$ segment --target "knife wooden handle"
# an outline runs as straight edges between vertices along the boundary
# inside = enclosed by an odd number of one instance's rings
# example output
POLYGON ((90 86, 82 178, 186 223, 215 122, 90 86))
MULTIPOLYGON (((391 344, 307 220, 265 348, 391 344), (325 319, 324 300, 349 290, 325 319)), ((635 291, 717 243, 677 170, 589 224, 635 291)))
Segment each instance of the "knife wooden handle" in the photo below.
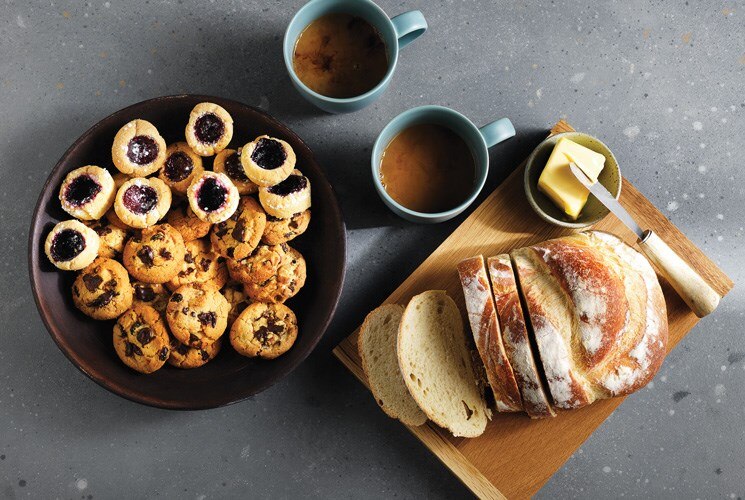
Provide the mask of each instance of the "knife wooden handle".
POLYGON ((717 309, 720 299, 719 294, 709 286, 699 274, 694 270, 657 235, 651 231, 647 231, 644 238, 639 244, 642 251, 658 269, 684 301, 700 319, 717 309))

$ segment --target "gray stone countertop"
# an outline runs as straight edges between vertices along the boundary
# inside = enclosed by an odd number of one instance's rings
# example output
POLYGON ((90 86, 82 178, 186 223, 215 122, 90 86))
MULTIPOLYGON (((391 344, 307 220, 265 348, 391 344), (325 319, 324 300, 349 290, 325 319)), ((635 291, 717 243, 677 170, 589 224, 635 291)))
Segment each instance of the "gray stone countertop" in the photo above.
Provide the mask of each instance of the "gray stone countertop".
MULTIPOLYGON (((281 39, 286 25, 302 2, 112 0, 83 2, 5 0, 0 8, 0 290, 0 497, 7 498, 433 497, 464 497, 469 492, 401 426, 384 416, 366 390, 331 357, 330 350, 458 225, 462 218, 437 226, 414 226, 393 217, 376 197, 368 173, 370 146, 385 123, 405 109, 422 104, 450 105, 480 124, 505 115, 513 120, 519 137, 493 149, 486 195, 525 157, 555 121, 564 116, 577 128, 598 135, 615 151, 625 175, 739 284, 745 279, 743 232, 745 213, 745 5, 734 0, 526 2, 380 0, 380 5, 391 15, 412 9, 422 9, 431 29, 403 52, 389 91, 376 105, 352 115, 332 116, 316 111, 291 88, 281 57, 281 39), (113 111, 147 98, 184 92, 220 95, 261 107, 289 125, 312 147, 336 188, 348 225, 348 273, 337 315, 318 348, 294 374, 251 400, 222 409, 174 413, 135 405, 101 389, 70 364, 45 332, 31 297, 26 268, 27 235, 32 209, 49 171, 69 145, 90 126, 113 111)), ((745 292, 737 285, 715 314, 703 320, 668 357, 653 384, 629 398, 544 487, 538 497, 604 497, 735 498, 745 495, 745 292)))

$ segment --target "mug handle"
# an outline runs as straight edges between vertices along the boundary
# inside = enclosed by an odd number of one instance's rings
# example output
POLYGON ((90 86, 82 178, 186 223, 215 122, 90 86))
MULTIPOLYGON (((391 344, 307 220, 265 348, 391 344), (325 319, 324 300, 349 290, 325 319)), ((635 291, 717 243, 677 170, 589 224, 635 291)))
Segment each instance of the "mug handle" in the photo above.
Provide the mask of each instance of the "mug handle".
POLYGON ((507 118, 501 118, 482 127, 479 130, 488 148, 490 148, 516 135, 515 129, 511 121, 507 118))
POLYGON ((391 19, 396 35, 398 39, 399 49, 404 47, 413 41, 424 33, 428 27, 427 23, 422 13, 418 10, 413 10, 396 16, 391 19))

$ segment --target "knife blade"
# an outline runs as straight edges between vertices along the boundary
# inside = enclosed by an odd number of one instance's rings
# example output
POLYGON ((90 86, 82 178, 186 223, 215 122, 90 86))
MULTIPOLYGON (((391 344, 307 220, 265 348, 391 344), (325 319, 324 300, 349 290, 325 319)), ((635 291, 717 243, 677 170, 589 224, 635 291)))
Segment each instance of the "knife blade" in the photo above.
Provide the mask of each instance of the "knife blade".
POLYGON ((695 314, 699 317, 703 317, 714 311, 717 307, 721 297, 699 274, 652 230, 642 230, 636 221, 609 191, 599 182, 591 180, 582 169, 577 166, 575 161, 568 157, 570 170, 575 178, 583 185, 625 225, 633 231, 639 238, 637 243, 645 256, 653 263, 695 314))
POLYGON ((637 235, 640 240, 644 240, 645 236, 645 232, 628 212, 608 190, 599 182, 593 182, 575 162, 570 162, 569 166, 573 175, 605 206, 623 223, 637 235))

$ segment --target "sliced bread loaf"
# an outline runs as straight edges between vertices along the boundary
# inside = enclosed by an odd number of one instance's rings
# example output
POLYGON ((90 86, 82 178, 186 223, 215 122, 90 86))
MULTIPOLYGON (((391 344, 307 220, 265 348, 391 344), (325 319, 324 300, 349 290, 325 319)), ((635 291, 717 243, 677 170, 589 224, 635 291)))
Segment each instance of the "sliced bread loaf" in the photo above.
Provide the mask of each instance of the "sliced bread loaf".
POLYGON ((400 369, 409 392, 427 416, 438 425, 448 429, 454 436, 475 437, 483 433, 490 415, 482 394, 477 385, 469 349, 467 344, 460 312, 454 301, 443 291, 427 291, 412 298, 404 311, 399 330, 397 351, 400 369))
POLYGON ((379 307, 368 314, 361 328, 358 339, 358 349, 369 386, 377 402, 386 414, 411 426, 419 426, 426 422, 427 418, 408 391, 399 368, 397 354, 397 340, 399 325, 405 308, 396 304, 388 304, 379 307))

